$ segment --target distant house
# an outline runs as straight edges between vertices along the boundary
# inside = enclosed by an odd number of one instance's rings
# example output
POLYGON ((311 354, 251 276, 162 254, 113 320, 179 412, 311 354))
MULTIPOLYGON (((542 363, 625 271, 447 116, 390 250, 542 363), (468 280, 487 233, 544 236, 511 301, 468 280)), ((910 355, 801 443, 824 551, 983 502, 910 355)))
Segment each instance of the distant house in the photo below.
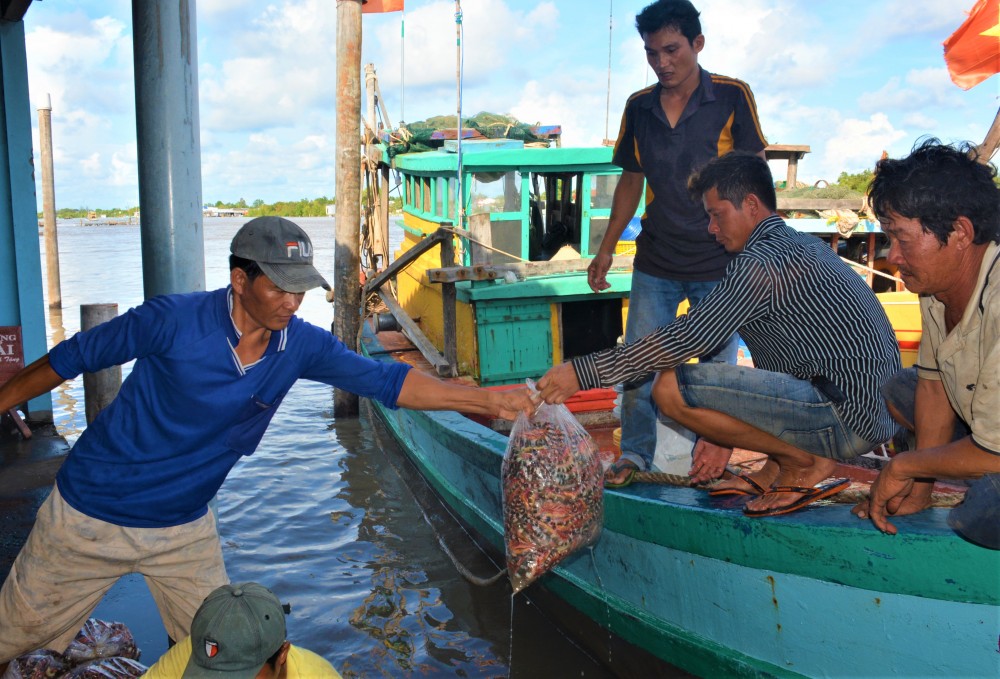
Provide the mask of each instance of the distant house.
POLYGON ((247 208, 221 208, 213 206, 205 206, 203 209, 203 216, 208 217, 230 217, 247 216, 249 209, 247 208))
POLYGON ((327 204, 325 207, 325 212, 327 217, 335 217, 336 208, 335 204, 327 204))

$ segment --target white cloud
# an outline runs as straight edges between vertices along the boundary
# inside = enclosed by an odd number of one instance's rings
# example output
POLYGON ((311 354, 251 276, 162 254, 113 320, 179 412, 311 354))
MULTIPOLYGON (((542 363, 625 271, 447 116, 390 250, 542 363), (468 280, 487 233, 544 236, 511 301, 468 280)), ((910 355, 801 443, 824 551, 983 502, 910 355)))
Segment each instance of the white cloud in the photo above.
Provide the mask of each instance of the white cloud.
MULTIPOLYGON (((700 6, 707 45, 699 60, 707 69, 744 79, 754 88, 765 134, 772 143, 809 144, 813 151, 799 164, 802 180, 835 179, 840 172, 868 168, 884 148, 897 155, 906 152, 919 134, 932 133, 946 140, 982 140, 998 104, 997 78, 966 93, 951 84, 942 64, 940 42, 961 23, 973 0, 819 0, 702 0, 700 6)), ((202 172, 205 200, 283 200, 333 193, 336 94, 336 3, 331 0, 200 0, 197 4, 202 172)), ((463 111, 467 116, 482 110, 513 114, 526 121, 563 125, 566 145, 591 145, 616 134, 626 96, 652 82, 632 21, 646 1, 613 4, 610 108, 608 104, 608 3, 576 0, 470 0, 464 3, 465 73, 463 111)), ((137 195, 130 0, 89 3, 34 2, 25 19, 30 91, 34 99, 52 93, 57 192, 61 205, 132 203, 137 195)), ((407 0, 405 111, 407 121, 455 112, 455 20, 452 0, 407 0)), ((400 112, 400 13, 363 17, 362 63, 374 62, 393 123, 400 112)))
POLYGON ((923 35, 935 36, 943 40, 961 25, 967 17, 968 12, 974 4, 974 0, 891 0, 887 2, 871 3, 871 14, 857 26, 866 40, 888 41, 900 35, 909 37, 923 35))
POLYGON ((896 129, 885 114, 875 113, 866 120, 857 118, 846 118, 839 123, 831 136, 825 141, 821 170, 826 172, 834 181, 841 171, 854 172, 872 168, 881 155, 883 151, 891 151, 895 144, 909 135, 906 131, 896 129))

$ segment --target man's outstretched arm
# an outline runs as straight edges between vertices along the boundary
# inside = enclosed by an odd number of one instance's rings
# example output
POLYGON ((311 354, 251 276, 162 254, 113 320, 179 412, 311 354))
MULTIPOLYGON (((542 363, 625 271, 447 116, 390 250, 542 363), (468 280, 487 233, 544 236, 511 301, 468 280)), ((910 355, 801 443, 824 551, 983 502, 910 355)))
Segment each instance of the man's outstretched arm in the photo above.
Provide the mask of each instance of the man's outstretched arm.
POLYGON ((10 380, 0 387, 0 412, 4 412, 38 396, 54 389, 65 381, 50 365, 47 353, 17 373, 10 380))

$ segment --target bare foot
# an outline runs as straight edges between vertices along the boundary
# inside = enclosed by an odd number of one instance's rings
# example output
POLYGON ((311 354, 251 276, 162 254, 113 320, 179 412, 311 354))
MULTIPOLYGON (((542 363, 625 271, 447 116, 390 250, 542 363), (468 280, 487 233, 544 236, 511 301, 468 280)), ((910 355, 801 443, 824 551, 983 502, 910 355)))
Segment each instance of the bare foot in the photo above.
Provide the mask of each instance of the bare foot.
POLYGON ((604 481, 604 486, 612 488, 618 488, 627 486, 632 482, 634 475, 638 470, 638 466, 629 459, 620 459, 610 466, 605 474, 604 481))
MULTIPOLYGON (((780 471, 778 464, 769 458, 757 472, 745 475, 764 488, 769 488, 775 481, 780 471)), ((710 487, 712 491, 733 490, 752 495, 756 495, 757 491, 752 486, 742 479, 731 474, 724 476, 722 481, 710 487)))
MULTIPOLYGON (((780 469, 771 486, 795 486, 809 488, 814 486, 832 475, 836 468, 836 462, 831 459, 810 455, 812 465, 805 466, 795 466, 787 465, 780 469)), ((763 511, 792 504, 801 498, 804 494, 798 493, 782 492, 784 493, 767 493, 746 503, 746 509, 753 511, 763 511)), ((772 462, 769 458, 768 465, 772 462)))

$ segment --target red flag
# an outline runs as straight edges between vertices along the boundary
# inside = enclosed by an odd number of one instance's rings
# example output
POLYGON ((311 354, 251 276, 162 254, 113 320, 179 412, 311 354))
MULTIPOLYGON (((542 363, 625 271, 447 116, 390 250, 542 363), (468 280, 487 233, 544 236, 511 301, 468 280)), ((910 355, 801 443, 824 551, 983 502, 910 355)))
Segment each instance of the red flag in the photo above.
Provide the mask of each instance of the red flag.
POLYGON ((977 0, 967 19, 944 43, 944 56, 951 78, 956 85, 967 90, 1000 71, 1000 0, 977 0))
POLYGON ((363 0, 362 13, 382 13, 399 11, 403 11, 404 7, 404 0, 363 0))

